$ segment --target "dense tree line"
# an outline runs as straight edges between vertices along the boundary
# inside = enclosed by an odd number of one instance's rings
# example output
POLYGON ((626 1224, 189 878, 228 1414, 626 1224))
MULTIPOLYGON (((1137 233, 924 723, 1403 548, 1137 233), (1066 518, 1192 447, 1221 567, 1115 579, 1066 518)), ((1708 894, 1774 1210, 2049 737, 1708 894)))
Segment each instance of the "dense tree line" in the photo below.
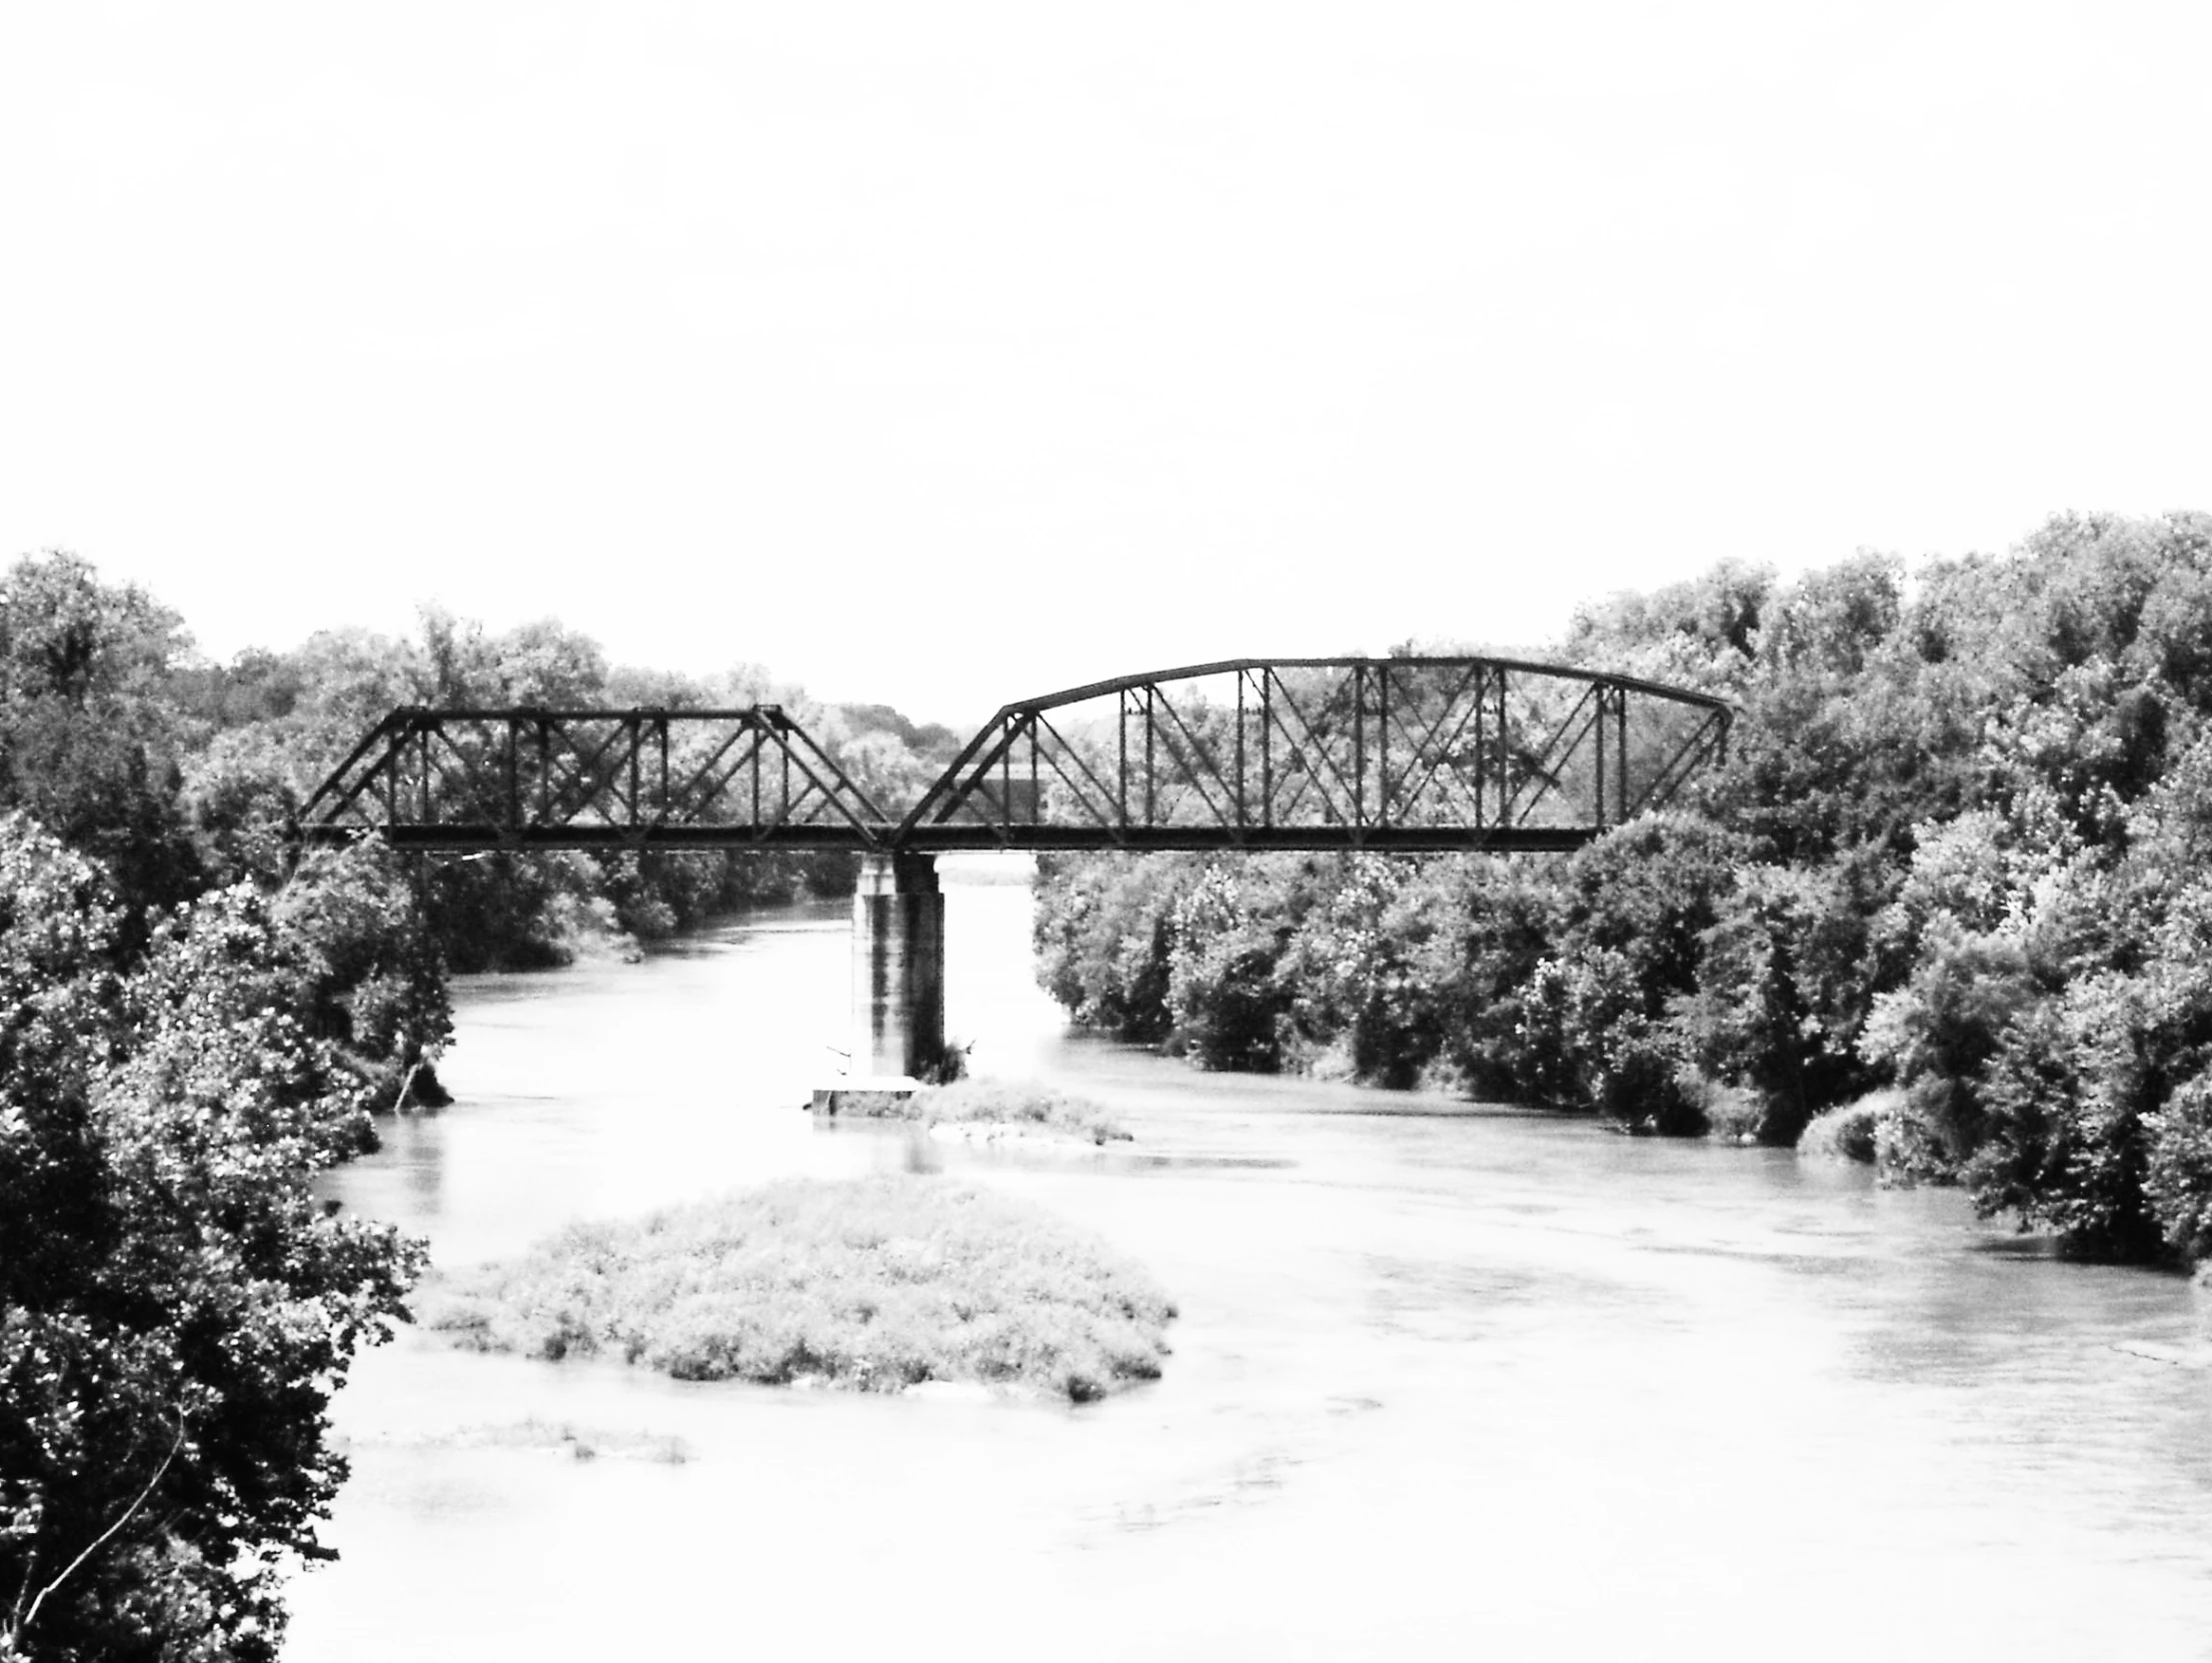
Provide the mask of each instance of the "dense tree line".
POLYGON ((414 865, 375 841, 299 856, 284 832, 303 799, 371 726, 397 704, 512 706, 783 703, 886 805, 916 794, 957 740, 879 707, 825 708, 748 670, 705 681, 611 669, 594 643, 551 622, 495 635, 431 609, 410 641, 340 630, 217 666, 196 656, 177 616, 135 587, 105 585, 82 559, 52 554, 18 561, 0 580, 0 1658, 275 1658, 283 1635, 283 1566, 324 1556, 315 1529, 346 1469, 327 1441, 326 1405, 357 1349, 400 1319, 423 1249, 387 1228, 334 1218, 311 1192, 317 1171, 375 1144, 371 1111, 438 1096, 431 1066, 451 1033, 448 970, 558 963, 586 944, 662 936, 733 904, 843 885, 835 857, 518 855, 414 865))
MULTIPOLYGON (((213 736, 186 771, 183 793, 193 831, 203 844, 237 863, 261 867, 282 854, 270 834, 377 720, 395 707, 704 708, 780 703, 873 799, 888 806, 913 800, 960 743, 951 729, 915 725, 885 706, 827 706, 749 666, 707 679, 610 667, 595 642, 554 622, 533 623, 496 635, 429 607, 418 639, 405 641, 354 631, 320 633, 291 655, 249 653, 227 667, 199 667, 189 676, 183 708, 213 736)), ((736 860, 720 853, 652 851, 611 854, 561 851, 431 859, 426 866, 425 924, 443 961, 455 971, 541 967, 566 962, 585 942, 657 940, 741 905, 850 892, 854 857, 837 853, 760 852, 736 860)))
POLYGON ((1745 566, 1583 609, 1554 658, 1722 694, 1739 708, 1729 762, 1672 811, 1643 818, 1569 857, 1065 856, 1046 860, 1037 925, 1041 979, 1081 1019, 1223 1068, 1307 1068, 1597 1110, 1636 1129, 1794 1143, 1817 1116, 1901 1179, 1963 1182, 1985 1212, 2008 1210, 2086 1254, 2137 1260, 2212 1256, 2212 516, 2059 518, 2007 555, 1904 565, 1865 555, 1790 583, 1745 566))
MULTIPOLYGON (((548 620, 497 634, 431 606, 409 640, 349 628, 322 632, 288 653, 254 649, 221 666, 196 657, 179 617, 134 587, 105 585, 81 558, 52 554, 19 561, 0 583, 0 806, 25 812, 106 869, 125 909, 124 948, 140 943, 152 915, 206 889, 242 879, 278 882, 291 859, 282 829, 315 787, 379 719, 397 706, 584 707, 783 705, 876 801, 895 811, 914 801, 962 739, 943 726, 915 724, 887 706, 829 706, 749 665, 709 678, 612 667, 592 639, 548 620)), ((434 955, 455 971, 556 965, 590 942, 655 940, 742 904, 847 892, 852 857, 818 853, 708 854, 658 851, 639 854, 538 853, 427 861, 420 921, 434 955)))

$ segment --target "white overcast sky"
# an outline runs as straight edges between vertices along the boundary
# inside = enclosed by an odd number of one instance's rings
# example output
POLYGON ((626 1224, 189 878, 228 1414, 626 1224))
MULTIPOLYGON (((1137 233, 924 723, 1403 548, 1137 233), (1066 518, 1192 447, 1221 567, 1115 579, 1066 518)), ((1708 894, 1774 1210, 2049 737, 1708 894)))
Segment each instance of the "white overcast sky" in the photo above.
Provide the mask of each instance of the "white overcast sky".
POLYGON ((697 670, 758 661, 816 691, 964 724, 1005 700, 1103 676, 1215 657, 1377 651, 1410 636, 1535 644, 1561 630, 1576 600, 1687 576, 1726 556, 1801 570, 1870 546, 1913 556, 2006 548, 2056 510, 2212 508, 2212 8, 2201 4, 727 4, 139 5, 0 0, 0 557, 64 546, 167 600, 216 658, 346 623, 404 632, 429 599, 498 628, 550 615, 597 636, 617 660, 697 670))

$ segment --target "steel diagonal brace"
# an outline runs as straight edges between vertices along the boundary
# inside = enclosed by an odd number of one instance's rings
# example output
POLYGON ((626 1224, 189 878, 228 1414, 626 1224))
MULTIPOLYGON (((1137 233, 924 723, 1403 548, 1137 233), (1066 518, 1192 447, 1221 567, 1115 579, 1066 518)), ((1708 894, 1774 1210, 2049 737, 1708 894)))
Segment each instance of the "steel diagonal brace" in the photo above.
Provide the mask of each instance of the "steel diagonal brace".
POLYGON ((1416 791, 1423 794, 1439 777, 1443 783, 1437 794, 1446 806, 1451 805, 1453 792, 1471 813, 1471 823, 1478 828, 1484 822, 1484 811, 1481 790, 1483 764, 1480 753, 1479 725, 1483 714, 1482 693, 1479 689, 1443 746, 1431 758, 1427 772, 1416 791), (1477 736, 1473 786, 1468 785, 1462 766, 1451 759, 1471 725, 1476 728, 1477 736))
MULTIPOLYGON (((637 764, 642 743, 642 733, 631 721, 623 720, 608 737, 595 754, 591 766, 591 792, 577 813, 595 813, 605 825, 622 825, 621 815, 610 811, 610 803, 617 811, 625 807, 621 776, 637 764)), ((635 807, 630 805, 631 819, 635 818, 635 807)))
MULTIPOLYGON (((553 787, 546 802, 548 822, 551 826, 568 826, 591 807, 608 780, 599 773, 601 763, 623 732, 621 728, 603 739, 587 758, 574 728, 565 721, 556 721, 553 728, 566 747, 566 755, 548 751, 544 760, 550 777, 557 768, 567 778, 548 780, 553 787), (557 803, 563 806, 558 816, 552 813, 557 803), (567 788, 575 788, 573 796, 567 788)), ((617 758, 614 766, 619 768, 623 759, 617 758)))
MULTIPOLYGON (((985 747, 991 736, 989 728, 979 736, 941 779, 940 786, 950 785, 945 805, 937 812, 933 824, 942 825, 969 803, 991 772, 1039 717, 1036 711, 1002 712, 1005 728, 996 741, 985 747), (965 785, 959 782, 959 773, 979 751, 985 752, 969 771, 965 785)), ((901 830, 902 835, 918 823, 940 788, 934 787, 901 830)))
POLYGON ((423 747, 422 760, 425 771, 424 781, 435 811, 425 824, 435 824, 445 816, 441 812, 457 798, 460 804, 473 809, 480 794, 466 757, 454 745, 450 735, 442 727, 430 730, 423 747), (448 766, 447 757, 453 758, 460 766, 460 773, 448 766), (443 747, 444 757, 436 747, 443 747))
POLYGON ((696 765, 686 764, 688 773, 678 786, 672 786, 667 794, 672 814, 680 799, 687 800, 683 811, 690 820, 697 820, 730 783, 745 771, 758 756, 764 742, 765 730, 755 719, 744 717, 706 760, 696 765), (713 771, 732 750, 749 738, 752 742, 750 750, 731 769, 710 785, 706 784, 713 771), (691 794, 699 787, 696 798, 691 794))
MULTIPOLYGON (((1305 734, 1305 745, 1327 765, 1345 799, 1355 805, 1352 814, 1338 824, 1359 825, 1356 790, 1343 772, 1313 722, 1298 703, 1279 674, 1273 680, 1281 703, 1296 717, 1305 734)), ((1305 778, 1271 824, 1286 823, 1302 801, 1309 785, 1319 790, 1323 811, 1334 809, 1319 771, 1299 750, 1299 741, 1279 715, 1273 712, 1271 700, 1267 705, 1277 730, 1291 749, 1291 756, 1303 767, 1305 778)), ((1335 713, 1344 689, 1353 684, 1340 681, 1318 708, 1323 719, 1335 713)))
MULTIPOLYGON (((417 737, 418 721, 425 713, 415 707, 393 713, 362 748, 357 749, 356 758, 381 738, 382 749, 364 773, 347 789, 338 795, 325 816, 336 816, 355 806, 365 793, 373 793, 381 784, 385 799, 381 805, 371 796, 371 807, 382 807, 386 823, 396 818, 396 807, 410 745, 417 737)), ((377 824, 372 811, 362 811, 371 826, 377 824)), ((334 784, 337 776, 316 794, 320 797, 334 784)))
MULTIPOLYGON (((1329 800, 1326 785, 1319 772, 1307 764, 1308 782, 1319 790, 1324 811, 1338 812, 1339 824, 1356 827, 1364 823, 1364 807, 1358 781, 1345 773, 1337 751, 1330 747, 1328 724, 1355 715, 1360 690, 1356 679, 1346 678, 1338 681, 1319 706, 1318 719, 1308 718, 1285 684, 1278 684, 1285 702, 1306 728, 1308 744, 1333 775, 1343 803, 1351 805, 1347 814, 1329 800)), ((1286 813, 1302 800, 1305 788, 1303 784, 1286 813)), ((1340 744, 1343 732, 1340 726, 1333 733, 1340 744)))
MULTIPOLYGON (((941 798, 949 798, 957 794, 960 774, 990 741, 1009 712, 1003 708, 984 729, 977 734, 930 787, 893 833, 892 842, 902 843, 926 823, 941 798)), ((942 823, 954 810, 947 808, 936 815, 936 823, 942 823)))
POLYGON ((596 813, 604 824, 620 824, 605 806, 611 798, 619 806, 622 796, 618 782, 620 774, 631 763, 637 752, 639 740, 638 731, 625 719, 619 723, 600 745, 587 765, 589 789, 576 814, 596 813))
POLYGON ((1663 807, 1692 770, 1714 749, 1712 742, 1714 735, 1725 732, 1726 719, 1717 713, 1707 713, 1705 717, 1655 774, 1626 817, 1632 819, 1650 807, 1663 807))
POLYGON ((442 725, 439 737, 458 772, 439 761, 440 779, 449 783, 457 781, 466 794, 472 812, 484 813, 487 819, 496 821, 504 810, 505 786, 492 778, 499 759, 497 744, 485 723, 471 719, 459 724, 449 721, 442 725), (492 809, 496 799, 499 810, 492 809))
MULTIPOLYGON (((873 822, 881 824, 884 818, 874 805, 796 725, 787 722, 772 725, 776 730, 779 749, 836 808, 867 845, 874 846, 880 841, 873 822), (827 784, 803 756, 798 754, 790 742, 795 735, 837 784, 827 784), (862 819, 840 793, 841 788, 869 812, 869 820, 862 819)), ((790 824, 791 804, 787 804, 783 824, 790 824)))
POLYGON ((1588 687, 1547 741, 1542 752, 1524 764, 1528 774, 1538 782, 1537 790, 1525 803, 1519 799, 1519 787, 1513 787, 1502 822, 1525 817, 1557 787, 1557 772, 1578 752, 1584 738, 1599 724, 1602 714, 1601 706, 1585 719, 1582 713, 1591 706, 1596 687, 1588 687), (1581 725, 1556 758, 1557 766, 1553 767, 1553 752, 1559 749, 1560 741, 1579 720, 1581 725))
POLYGON ((1113 816, 1096 809, 1080 783, 1071 777, 1061 763, 1060 756, 1066 755, 1109 804, 1112 800, 1112 793, 1084 760, 1080 754, 1040 712, 1037 725, 1058 744, 1058 754, 1052 749, 1043 750, 1044 759, 1068 786, 1076 799, 1090 815, 1094 824, 1110 831, 1114 823, 1113 816))
MULTIPOLYGON (((1480 714, 1480 691, 1462 716, 1442 748, 1434 747, 1436 737, 1469 687, 1485 680, 1485 666, 1477 662, 1446 696, 1435 720, 1414 746, 1414 767, 1425 757, 1428 761, 1425 773, 1400 799, 1400 806, 1409 810, 1439 773, 1445 758, 1464 733, 1468 724, 1480 714)), ((1445 777, 1465 789, 1454 774, 1445 777)), ((1410 767, 1400 777, 1402 782, 1411 773, 1410 767)), ((1480 805, 1477 801, 1476 806, 1478 822, 1480 805)))
POLYGON ((797 811, 821 790, 817 783, 809 781, 802 784, 802 788, 796 797, 787 797, 774 821, 755 821, 753 828, 752 841, 765 844, 776 831, 812 824, 797 811))
MULTIPOLYGON (((1198 772, 1184 756, 1172 737, 1164 728, 1158 728, 1157 737, 1180 769, 1188 786, 1205 805, 1216 825, 1233 828, 1238 823, 1217 805, 1198 772)), ((1204 746, 1175 709, 1171 701, 1163 696, 1155 702, 1155 708, 1164 709, 1170 720, 1225 794, 1233 800, 1235 793, 1204 746)))
POLYGON ((326 817, 344 813, 364 791, 372 785, 388 759, 390 741, 397 737, 404 738, 407 712, 403 710, 386 715, 359 743, 348 756, 325 780, 299 811, 298 820, 304 824, 328 795, 334 798, 332 807, 325 811, 326 817), (381 742, 387 742, 387 755, 369 768, 350 788, 337 792, 338 783, 381 742))
MULTIPOLYGON (((841 811, 856 828, 865 831, 886 823, 887 817, 873 801, 812 738, 794 723, 785 730, 798 740, 816 760, 834 783, 834 794, 841 811)), ((812 775, 813 770, 800 758, 801 767, 812 775)))

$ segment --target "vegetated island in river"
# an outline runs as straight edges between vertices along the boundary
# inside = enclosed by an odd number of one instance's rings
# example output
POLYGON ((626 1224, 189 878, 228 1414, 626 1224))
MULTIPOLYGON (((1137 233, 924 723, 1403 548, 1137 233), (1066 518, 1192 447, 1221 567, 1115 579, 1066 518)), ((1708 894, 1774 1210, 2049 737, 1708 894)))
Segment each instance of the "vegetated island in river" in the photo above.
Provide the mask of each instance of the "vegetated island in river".
POLYGON ((890 1173, 859 1180, 791 1179, 629 1222, 573 1224, 520 1259, 467 1274, 427 1318, 465 1344, 550 1358, 607 1353, 690 1380, 732 1379, 892 1392, 928 1382, 967 1382, 1087 1401, 1160 1375, 1174 1306, 1145 1273, 1036 1207, 947 1178, 890 1173))

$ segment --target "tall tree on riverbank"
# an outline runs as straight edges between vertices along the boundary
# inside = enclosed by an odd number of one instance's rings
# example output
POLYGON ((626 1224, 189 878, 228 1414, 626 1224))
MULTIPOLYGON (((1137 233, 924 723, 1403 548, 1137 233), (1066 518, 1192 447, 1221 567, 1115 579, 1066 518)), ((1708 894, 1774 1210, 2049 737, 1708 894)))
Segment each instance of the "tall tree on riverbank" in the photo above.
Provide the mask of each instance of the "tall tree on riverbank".
POLYGON ((128 974, 113 969, 121 911, 99 870, 17 816, 0 819, 0 1655, 58 1659, 192 1657, 275 1659, 282 1633, 281 1566, 287 1556, 328 1557, 315 1531, 346 1469, 327 1441, 326 1405, 359 1346, 383 1338, 422 1257, 390 1228, 334 1218, 309 1190, 313 1173, 359 1147, 367 1129, 362 1087, 323 1037, 307 995, 323 969, 251 885, 208 894, 162 925, 128 974))
POLYGON ((58 552, 20 559, 0 581, 0 809, 22 809, 107 867, 126 911, 119 942, 127 950, 141 940, 150 913, 196 892, 203 878, 178 807, 179 770, 192 734, 169 696, 168 681, 191 647, 179 618, 134 586, 103 586, 87 561, 58 552))

